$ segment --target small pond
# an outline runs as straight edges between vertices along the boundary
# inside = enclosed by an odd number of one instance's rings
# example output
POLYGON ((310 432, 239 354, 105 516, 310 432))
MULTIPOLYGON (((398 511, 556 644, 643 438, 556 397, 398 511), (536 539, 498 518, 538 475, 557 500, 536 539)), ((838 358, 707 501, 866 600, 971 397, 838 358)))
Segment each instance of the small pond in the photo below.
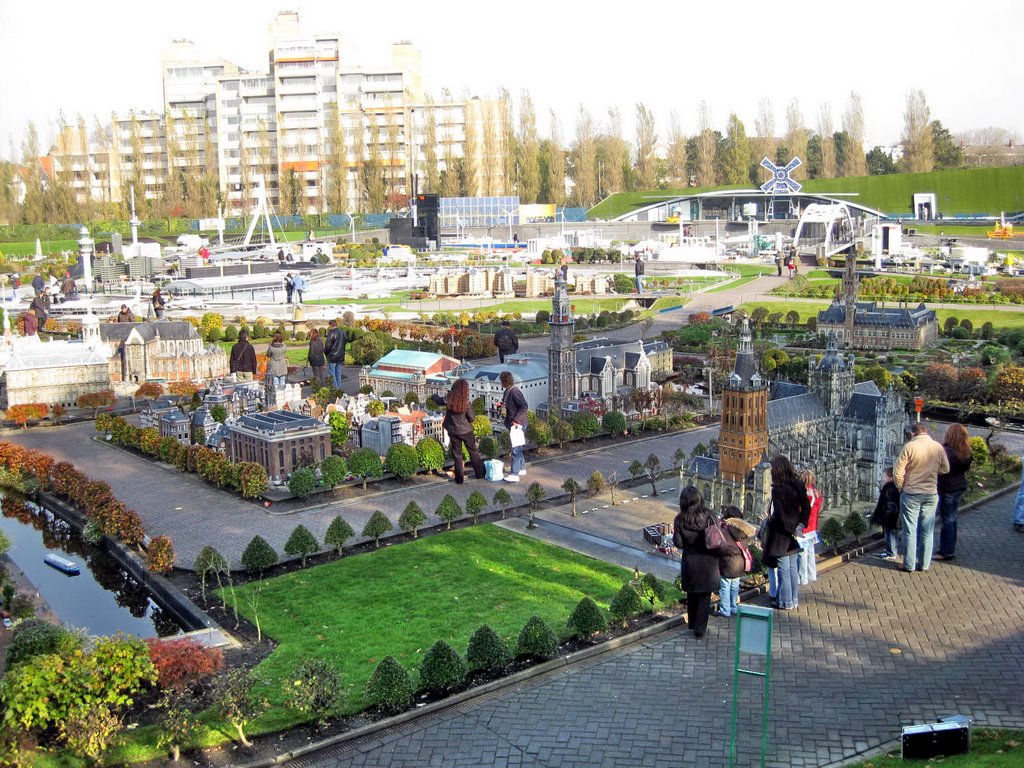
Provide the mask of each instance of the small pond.
POLYGON ((142 637, 165 636, 181 633, 179 625, 151 599, 146 588, 124 571, 114 559, 100 549, 87 543, 66 523, 51 512, 6 491, 0 503, 0 527, 12 542, 7 556, 35 587, 53 611, 66 625, 83 628, 91 635, 106 636, 120 632, 142 637), (77 563, 81 569, 80 575, 68 576, 43 562, 47 553, 54 553, 77 563))

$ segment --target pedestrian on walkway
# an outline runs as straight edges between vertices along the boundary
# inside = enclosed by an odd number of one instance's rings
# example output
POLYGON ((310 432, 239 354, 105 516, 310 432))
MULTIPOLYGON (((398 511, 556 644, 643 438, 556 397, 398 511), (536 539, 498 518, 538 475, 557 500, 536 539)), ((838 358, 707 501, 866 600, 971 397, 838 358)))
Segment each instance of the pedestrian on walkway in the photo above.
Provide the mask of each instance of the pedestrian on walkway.
POLYGON ((325 344, 325 352, 329 374, 335 389, 340 389, 343 378, 342 372, 345 359, 345 353, 348 340, 345 331, 338 327, 338 322, 336 318, 331 318, 328 324, 329 328, 327 334, 325 344))
POLYGON ((132 312, 126 304, 122 304, 119 312, 116 318, 116 323, 130 323, 134 322, 134 316, 132 312))
POLYGON ((797 539, 801 551, 797 554, 798 580, 800 585, 805 585, 816 581, 816 546, 819 537, 817 531, 819 515, 822 508, 824 498, 820 491, 815 487, 815 473, 810 469, 805 469, 800 472, 800 478, 805 485, 810 511, 808 522, 797 533, 797 539))
POLYGON ((806 489, 788 458, 782 455, 777 455, 771 459, 771 510, 768 522, 768 529, 763 551, 765 565, 770 568, 777 568, 778 590, 772 606, 785 610, 796 609, 799 604, 799 584, 797 554, 801 549, 795 537, 799 527, 809 523, 810 507, 806 489))
POLYGON ((295 303, 302 306, 303 300, 303 293, 307 290, 308 286, 306 279, 300 274, 296 274, 292 279, 293 288, 294 288, 295 303))
POLYGON ((486 473, 484 464, 477 447, 473 426, 473 417, 469 395, 469 382, 464 379, 459 379, 452 386, 446 398, 435 395, 431 396, 434 402, 445 407, 445 414, 442 426, 449 437, 454 463, 454 480, 456 484, 464 484, 464 465, 463 446, 469 456, 476 479, 485 479, 486 473))
POLYGON ((268 361, 267 372, 267 376, 271 378, 273 385, 276 390, 285 387, 288 364, 286 357, 287 348, 284 342, 283 336, 281 332, 276 332, 267 351, 268 361))
POLYGON ((505 363, 506 356, 516 353, 519 347, 518 337, 512 329, 508 320, 503 320, 500 329, 494 334, 494 342, 499 354, 499 359, 501 364, 505 363))
POLYGON ((696 638, 704 637, 709 617, 711 593, 721 586, 721 573, 718 554, 710 551, 706 545, 704 531, 708 526, 716 524, 715 517, 706 507, 700 493, 696 487, 688 486, 681 491, 679 499, 679 512, 673 523, 673 544, 682 551, 681 570, 681 583, 687 597, 687 619, 688 627, 696 638))
POLYGON ((151 301, 155 317, 158 321, 164 318, 166 304, 166 300, 162 293, 161 289, 157 287, 152 295, 151 301))
POLYGON ((328 380, 327 365, 324 341, 321 337, 318 329, 314 328, 310 330, 307 358, 308 363, 312 370, 313 374, 312 378, 314 386, 318 388, 325 386, 328 380))
POLYGON ((744 548, 757 531, 754 527, 742 519, 742 512, 738 507, 728 506, 723 509, 723 527, 725 531, 727 544, 725 548, 719 552, 720 580, 718 617, 729 618, 735 615, 739 602, 740 579, 747 570, 747 562, 744 548))
POLYGON ((641 255, 637 253, 634 266, 636 288, 638 295, 643 293, 644 284, 645 266, 641 255))
MULTIPOLYGON (((525 430, 527 425, 528 405, 524 395, 516 385, 513 375, 510 371, 501 371, 499 380, 504 390, 502 401, 502 407, 504 415, 504 424, 511 432, 516 429, 525 430)), ((504 479, 509 482, 519 482, 521 476, 526 474, 525 458, 523 445, 516 445, 514 440, 511 448, 510 471, 506 474, 504 479)))
POLYGON ((781 253, 777 254, 775 261, 777 268, 777 274, 780 278, 782 275, 783 265, 783 261, 784 257, 781 253))
POLYGON ((898 538, 898 533, 900 514, 900 494, 893 479, 893 466, 883 468, 883 484, 876 502, 876 507, 870 518, 870 524, 882 526, 884 549, 878 556, 883 560, 894 561, 899 559, 900 548, 898 538))
POLYGON ((243 329, 239 331, 237 342, 231 348, 229 359, 229 369, 239 381, 253 381, 257 370, 257 360, 255 350, 248 338, 248 331, 243 329))
POLYGON ((949 473, 949 462, 943 446, 929 436, 926 424, 918 422, 911 426, 911 438, 904 446, 894 467, 893 475, 896 486, 900 491, 904 560, 902 570, 908 572, 918 570, 927 571, 931 563, 935 517, 938 500, 938 475, 949 473))
MULTIPOLYGON (((292 276, 289 271, 284 278, 284 287, 286 294, 286 304, 292 304, 293 302, 294 285, 292 276)), ((283 251, 281 257, 283 261, 283 251)))
POLYGON ((949 465, 949 473, 939 476, 937 486, 939 495, 938 508, 940 519, 940 532, 938 552, 933 558, 940 561, 953 560, 955 555, 957 536, 957 515, 960 502, 967 488, 967 475, 973 460, 968 430, 961 424, 953 423, 948 426, 944 438, 943 445, 949 465))

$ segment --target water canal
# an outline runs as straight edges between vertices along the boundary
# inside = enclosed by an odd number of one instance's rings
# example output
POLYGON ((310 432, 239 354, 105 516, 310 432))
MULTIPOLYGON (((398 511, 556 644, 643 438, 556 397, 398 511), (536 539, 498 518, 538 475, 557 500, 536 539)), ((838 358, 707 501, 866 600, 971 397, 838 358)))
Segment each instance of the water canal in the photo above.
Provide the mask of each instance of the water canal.
POLYGON ((181 631, 176 622, 151 599, 146 588, 124 571, 116 561, 102 550, 86 542, 65 522, 44 508, 5 492, 1 505, 0 527, 12 542, 7 555, 16 568, 21 570, 64 624, 85 629, 91 635, 111 635, 119 632, 144 637, 173 635, 181 631), (77 563, 81 569, 80 575, 69 576, 44 563, 44 556, 52 552, 77 563))

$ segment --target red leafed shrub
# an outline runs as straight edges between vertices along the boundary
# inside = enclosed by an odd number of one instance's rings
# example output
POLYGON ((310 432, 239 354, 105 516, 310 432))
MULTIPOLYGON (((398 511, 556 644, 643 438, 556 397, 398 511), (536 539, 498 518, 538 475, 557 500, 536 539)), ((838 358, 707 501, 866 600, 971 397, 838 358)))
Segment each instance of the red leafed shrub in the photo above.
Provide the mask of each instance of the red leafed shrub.
POLYGON ((161 574, 168 574, 174 566, 175 555, 171 539, 165 535, 152 538, 147 548, 147 566, 150 571, 161 574))
POLYGON ((48 412, 48 406, 44 403, 28 403, 10 406, 6 412, 6 418, 18 425, 25 430, 29 421, 39 421, 43 419, 48 412))
POLYGON ((154 638, 146 641, 149 651, 150 658, 158 673, 157 683, 160 688, 184 691, 200 683, 205 679, 218 672, 223 667, 223 657, 220 649, 206 648, 193 639, 161 640, 154 638))

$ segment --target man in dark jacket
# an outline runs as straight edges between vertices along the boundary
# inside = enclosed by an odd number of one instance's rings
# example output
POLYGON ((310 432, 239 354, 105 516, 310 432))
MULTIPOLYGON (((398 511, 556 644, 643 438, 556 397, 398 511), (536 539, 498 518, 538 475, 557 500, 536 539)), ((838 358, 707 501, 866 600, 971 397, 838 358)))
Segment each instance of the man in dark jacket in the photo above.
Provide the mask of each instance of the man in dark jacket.
MULTIPOLYGON (((286 300, 288 304, 292 304, 293 300, 294 284, 292 276, 289 271, 284 278, 284 286, 286 293, 286 300)), ((282 261, 283 259, 283 253, 282 255, 282 261)))
POLYGON ((116 322, 121 323, 130 323, 134 322, 134 316, 132 312, 126 304, 122 304, 119 312, 116 318, 116 322))
MULTIPOLYGON (((513 429, 525 430, 527 424, 528 404, 522 392, 515 384, 514 377, 510 371, 502 371, 499 377, 500 382, 504 390, 502 405, 504 416, 504 424, 512 434, 513 429)), ((519 482, 521 476, 526 475, 525 459, 523 445, 518 445, 513 444, 511 451, 511 467, 504 479, 510 482, 519 482)))
POLYGON ((345 358, 345 351, 348 340, 344 331, 338 327, 338 319, 330 319, 329 324, 329 329, 326 336, 325 351, 329 375, 335 389, 340 389, 343 378, 342 372, 345 358))
POLYGON ((643 261, 642 256, 638 254, 636 257, 634 266, 636 286, 637 293, 642 295, 644 286, 645 265, 643 261))
POLYGON ((229 358, 229 371, 234 373, 239 381, 252 381, 257 370, 256 354, 253 346, 248 340, 248 332, 244 329, 239 332, 238 340, 231 350, 229 358))
POLYGON ((501 328, 494 334, 494 343, 498 350, 500 363, 504 364, 507 355, 513 354, 517 352, 519 347, 518 339, 514 331, 511 329, 509 321, 506 320, 501 323, 501 328))

